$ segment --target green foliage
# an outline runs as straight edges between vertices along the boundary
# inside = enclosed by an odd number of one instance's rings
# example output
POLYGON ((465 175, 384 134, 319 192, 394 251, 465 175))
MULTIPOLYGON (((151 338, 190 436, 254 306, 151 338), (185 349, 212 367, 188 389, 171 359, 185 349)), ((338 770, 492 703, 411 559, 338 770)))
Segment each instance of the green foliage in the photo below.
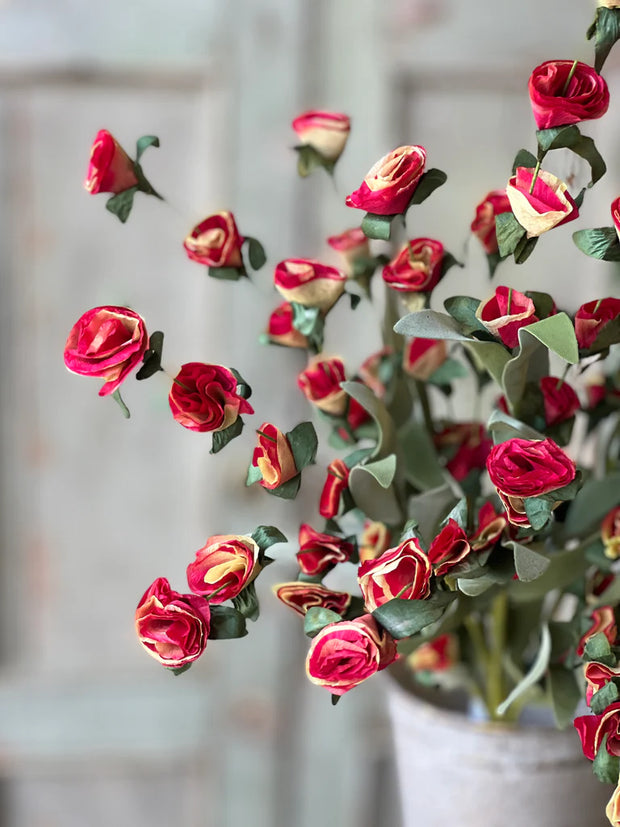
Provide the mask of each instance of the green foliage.
POLYGON ((597 259, 609 261, 620 261, 620 244, 615 227, 602 227, 598 228, 586 229, 575 231, 572 236, 573 241, 577 248, 587 255, 597 259))
POLYGON ((417 185, 413 195, 409 203, 408 207, 421 204, 438 188, 444 184, 447 180, 447 174, 441 170, 435 168, 431 168, 422 175, 417 185))
POLYGON ((107 200, 106 205, 106 209, 117 217, 122 223, 126 223, 133 206, 134 197, 139 188, 135 186, 114 195, 107 200))
POLYGON ((130 412, 128 408, 121 397, 120 391, 118 388, 111 394, 111 398, 118 404, 122 414, 126 419, 130 419, 130 412))
POLYGON ((439 592, 424 600, 394 598, 376 609, 372 614, 376 621, 396 639, 401 639, 416 634, 429 625, 440 619, 448 606, 456 597, 455 592, 439 592))
POLYGON ((273 545, 288 542, 287 537, 274 526, 266 525, 260 525, 250 535, 257 544, 262 553, 273 545))
POLYGON ((220 280, 233 281, 237 281, 242 278, 248 277, 243 267, 233 267, 229 266, 223 267, 214 267, 210 266, 208 269, 208 275, 213 278, 220 280))
POLYGON ((297 170, 300 177, 305 178, 309 176, 315 169, 322 168, 330 175, 332 175, 335 167, 335 161, 326 158, 310 145, 299 145, 292 148, 298 153, 297 170))
POLYGON ((136 374, 136 379, 141 380, 148 378, 158 372, 162 370, 161 363, 164 335, 162 331, 156 331, 149 337, 149 345, 143 356, 143 364, 136 374))
POLYGON ((512 212, 504 212, 495 216, 496 232, 500 256, 504 258, 514 253, 521 239, 525 237, 526 231, 517 220, 512 212))
POLYGON ((603 632, 598 632, 587 639, 584 649, 583 658, 586 661, 594 661, 602 663, 609 666, 616 666, 616 658, 613 653, 609 641, 603 632))
POLYGON ((608 734, 606 733, 603 737, 594 761, 592 769, 596 777, 603 783, 617 784, 620 771, 620 759, 616 756, 609 753, 607 749, 607 744, 608 734))
POLYGON ((255 238, 248 236, 245 237, 245 242, 248 246, 248 256, 250 264, 253 270, 257 271, 265 265, 267 258, 265 251, 261 243, 255 238))
POLYGON ((573 124, 545 129, 536 131, 540 158, 548 151, 561 148, 567 148, 587 161, 591 168, 591 180, 587 187, 593 186, 606 172, 606 165, 591 138, 581 134, 579 128, 573 124))
POLYGON ((232 601, 235 609, 242 615, 249 620, 256 621, 259 616, 259 601, 256 593, 255 582, 251 581, 232 601))
POLYGON ((235 639, 247 635, 246 620, 243 614, 235 608, 222 605, 211 605, 211 621, 209 634, 208 638, 214 640, 235 639))
POLYGON ((596 12, 595 20, 589 28, 587 32, 587 38, 591 40, 594 36, 595 46, 595 56, 594 67, 597 72, 600 73, 612 47, 620 37, 620 8, 615 8, 599 7, 596 12))
POLYGON ((525 582, 531 582, 539 578, 549 568, 550 562, 549 558, 526 546, 521 545, 515 541, 509 541, 504 544, 513 549, 515 570, 520 581, 525 582))
POLYGON ((304 631, 307 636, 314 637, 326 626, 332 623, 340 621, 342 618, 335 612, 326 608, 318 606, 312 606, 306 613, 304 619, 304 631))
POLYGON ((514 160, 512 167, 512 174, 515 175, 517 167, 522 167, 528 169, 536 167, 537 159, 533 154, 522 147, 518 152, 514 160))
POLYGON ((613 681, 609 681, 599 690, 593 695, 589 704, 592 712, 596 715, 599 715, 603 713, 609 705, 617 701, 620 696, 617 685, 613 681))
POLYGON ((311 422, 301 422, 294 429, 286 434, 289 443, 292 451, 295 462, 295 466, 299 472, 309 465, 314 463, 318 446, 318 438, 315 429, 311 422))
POLYGON ((371 213, 366 213, 361 223, 361 228, 366 236, 371 239, 388 241, 391 236, 391 229, 392 223, 396 215, 382 215, 371 213))
POLYGON ((547 690, 557 728, 563 729, 572 724, 575 714, 575 710, 582 696, 580 687, 572 670, 567 670, 563 665, 552 665, 549 669, 547 676, 547 690))
POLYGON ((215 454, 222 450, 230 441, 240 435, 242 432, 244 424, 241 416, 238 416, 236 420, 229 426, 223 430, 212 432, 212 446, 210 452, 211 454, 215 454))
POLYGON ((551 638, 548 626, 543 624, 540 631, 540 644, 535 659, 526 675, 521 679, 509 694, 507 698, 498 706, 497 712, 500 716, 504 715, 513 703, 539 682, 544 675, 548 667, 551 650, 551 638))

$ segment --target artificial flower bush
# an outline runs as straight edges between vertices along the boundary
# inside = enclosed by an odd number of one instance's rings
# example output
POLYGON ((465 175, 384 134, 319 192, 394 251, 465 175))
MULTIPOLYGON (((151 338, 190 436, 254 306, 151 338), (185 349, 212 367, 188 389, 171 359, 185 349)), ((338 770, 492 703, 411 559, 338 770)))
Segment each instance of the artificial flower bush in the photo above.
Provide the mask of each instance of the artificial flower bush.
MULTIPOLYGON (((620 28, 620 8, 603 3, 589 34, 595 41, 595 64, 550 59, 533 70, 528 87, 536 129, 536 150, 519 149, 502 188, 490 189, 464 220, 486 254, 491 282, 486 297, 458 295, 458 263, 439 238, 416 237, 414 211, 448 178, 441 170, 427 167, 427 147, 401 145, 377 161, 345 200, 355 227, 335 228, 327 243, 341 258, 341 268, 296 256, 273 264, 274 310, 265 323, 264 344, 307 350, 307 366, 290 381, 291 393, 302 393, 311 405, 310 419, 285 432, 281 423, 263 422, 247 442, 246 485, 258 484, 268 494, 291 500, 301 488, 304 468, 316 462, 319 434, 331 450, 321 491, 313 493, 324 525, 301 524, 297 544, 298 579, 276 585, 274 595, 302 621, 309 640, 306 675, 336 700, 401 657, 419 681, 439 687, 460 684, 482 701, 491 720, 516 721, 525 703, 547 702, 560 728, 571 723, 582 698, 591 710, 575 718, 576 734, 599 779, 617 784, 620 767, 620 644, 617 627, 620 586, 615 562, 620 555, 620 371, 620 298, 595 294, 579 308, 570 307, 570 295, 550 295, 523 282, 518 289, 501 283, 501 263, 511 255, 519 265, 529 258, 543 235, 577 219, 588 191, 607 170, 593 140, 581 132, 581 122, 605 116, 610 94, 600 71, 620 28), (346 299, 354 312, 359 301, 384 299, 384 346, 376 353, 361 352, 358 372, 350 373, 341 358, 322 349, 333 306, 346 299), (447 415, 444 400, 467 382, 493 402, 483 419, 460 420, 447 415), (580 193, 541 165, 556 150, 572 151, 588 166, 590 182, 580 193), (337 567, 353 573, 351 589, 329 588, 330 575, 337 567), (437 310, 434 289, 449 278, 457 291, 437 310), (575 422, 598 447, 598 459, 575 438, 575 422)), ((137 637, 148 654, 175 673, 185 670, 208 649, 209 640, 241 637, 259 614, 260 573, 273 560, 266 551, 288 540, 276 527, 266 524, 247 534, 213 534, 187 562, 187 593, 173 591, 165 577, 158 578, 140 599, 135 618, 137 637)), ((118 389, 133 371, 140 381, 162 370, 163 333, 146 334, 147 324, 134 309, 106 306, 88 310, 71 329, 65 348, 65 365, 76 373, 104 380, 100 395, 112 395, 128 415, 118 389)), ((172 417, 186 429, 212 435, 212 453, 243 434, 244 418, 254 416, 249 383, 231 366, 190 361, 170 380, 169 403, 172 417)), ((240 232, 232 212, 224 210, 200 220, 178 247, 211 277, 235 281, 263 268, 267 257, 259 241, 240 232)), ((113 192, 108 208, 124 222, 137 191, 156 196, 138 162, 145 148, 160 143, 151 136, 139 140, 136 162, 104 130, 95 138, 86 186, 90 192, 113 192)), ((345 148, 352 124, 345 114, 314 110, 295 118, 299 174, 332 170, 345 148)), ((610 207, 614 227, 574 231, 575 256, 620 261, 619 198, 610 207)), ((620 793, 616 790, 607 809, 611 824, 620 824, 620 793)))

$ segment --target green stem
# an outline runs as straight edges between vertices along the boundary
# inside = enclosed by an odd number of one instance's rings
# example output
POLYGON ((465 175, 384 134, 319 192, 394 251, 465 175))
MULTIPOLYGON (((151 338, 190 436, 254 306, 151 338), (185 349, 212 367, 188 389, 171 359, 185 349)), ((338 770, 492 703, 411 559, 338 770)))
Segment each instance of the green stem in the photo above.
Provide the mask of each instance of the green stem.
POLYGON ((423 381, 415 379, 415 383, 416 389, 422 409, 425 426, 431 441, 433 441, 435 434, 431 408, 426 386, 423 381))
POLYGON ((496 713, 497 708, 505 698, 505 690, 502 661, 505 648, 508 606, 508 598, 506 592, 500 592, 494 599, 491 609, 491 645, 489 655, 487 674, 487 702, 492 721, 504 719, 496 713))
POLYGON ((474 679, 478 687, 480 696, 485 705, 490 717, 492 713, 488 706, 488 693, 484 691, 485 683, 488 667, 488 653, 482 627, 480 620, 471 615, 467 615, 463 622, 471 642, 474 652, 474 661, 479 667, 474 675, 474 679))
POLYGON ((577 68, 578 60, 575 60, 572 66, 565 82, 562 90, 559 97, 563 97, 567 93, 570 82, 577 68))
POLYGON ((398 311, 396 292, 386 284, 385 286, 385 304, 382 329, 382 338, 385 346, 390 346, 396 351, 400 350, 400 343, 402 338, 394 332, 394 328, 400 317, 398 311))
POLYGON ((529 195, 533 193, 534 188, 541 166, 542 158, 538 158, 529 191, 529 195))

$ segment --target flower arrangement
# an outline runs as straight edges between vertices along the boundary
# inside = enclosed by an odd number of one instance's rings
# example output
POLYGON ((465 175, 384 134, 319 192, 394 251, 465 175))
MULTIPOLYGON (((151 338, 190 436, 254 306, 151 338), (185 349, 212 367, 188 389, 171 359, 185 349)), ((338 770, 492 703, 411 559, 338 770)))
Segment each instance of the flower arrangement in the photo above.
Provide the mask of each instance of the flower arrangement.
MULTIPOLYGON (((574 718, 576 731, 599 779, 617 785, 606 812, 611 823, 620 826, 620 644, 617 627, 620 582, 615 561, 620 557, 620 297, 595 295, 578 309, 562 305, 571 298, 497 284, 485 298, 453 295, 436 310, 433 289, 461 265, 437 238, 410 237, 406 217, 448 179, 441 170, 427 167, 427 149, 411 144, 394 149, 376 162, 345 202, 359 224, 326 240, 342 259, 340 268, 295 256, 273 265, 273 283, 282 300, 266 323, 263 343, 306 350, 309 362, 296 379, 333 451, 317 501, 324 526, 301 525, 297 542, 298 579, 275 586, 275 596, 301 618, 310 641, 306 669, 309 680, 328 690, 334 701, 400 658, 419 682, 439 687, 462 685, 481 700, 491 721, 516 721, 525 703, 548 702, 560 728, 570 723, 582 698, 591 710, 574 718), (348 379, 343 360, 322 350, 331 309, 346 296, 353 310, 363 300, 384 301, 384 348, 363 355, 357 374, 348 379), (466 382, 492 403, 486 419, 452 420, 442 401, 466 382), (327 585, 336 566, 356 573, 355 587, 343 592, 327 585), (392 243, 391 254, 371 250, 375 241, 392 243)), ((536 151, 518 150, 504 189, 493 189, 472 210, 471 229, 486 253, 490 278, 499 282, 504 259, 525 263, 544 234, 576 219, 587 192, 607 171, 602 156, 578 124, 605 116, 610 96, 600 70, 620 31, 620 9, 612 2, 600 6, 588 35, 595 43, 594 66, 571 60, 548 60, 533 70, 528 87, 536 128, 536 151), (549 153, 572 152, 588 164, 590 181, 579 193, 543 166, 549 153)), ((176 675, 188 669, 214 639, 240 638, 260 613, 256 584, 276 545, 288 542, 280 530, 265 523, 249 533, 210 535, 187 566, 187 592, 174 591, 165 576, 154 580, 139 601, 134 620, 138 639, 148 654, 176 675)), ((98 395, 111 395, 129 416, 119 388, 132 372, 141 381, 162 370, 163 332, 148 332, 144 318, 128 307, 102 306, 87 310, 71 329, 64 350, 65 366, 75 373, 104 380, 98 395)), ((210 434, 213 454, 243 433, 244 417, 254 416, 250 385, 234 367, 193 361, 184 364, 170 382, 169 404, 173 419, 188 430, 210 434)), ((304 469, 317 461, 318 436, 314 423, 304 420, 289 431, 264 421, 248 454, 246 484, 290 500, 299 493, 304 469)), ((232 212, 224 210, 199 221, 182 242, 186 255, 213 278, 236 281, 264 268, 268 257, 259 241, 240 232, 232 212)), ((92 193, 111 192, 106 208, 125 223, 138 192, 161 198, 141 170, 142 153, 160 142, 153 135, 139 139, 134 161, 108 132, 102 129, 94 141, 85 188, 92 193)), ((322 168, 331 175, 349 137, 351 120, 341 112, 309 111, 294 119, 298 171, 302 178, 322 168)), ((612 227, 579 229, 571 235, 579 254, 620 262, 620 197, 611 205, 612 227)))

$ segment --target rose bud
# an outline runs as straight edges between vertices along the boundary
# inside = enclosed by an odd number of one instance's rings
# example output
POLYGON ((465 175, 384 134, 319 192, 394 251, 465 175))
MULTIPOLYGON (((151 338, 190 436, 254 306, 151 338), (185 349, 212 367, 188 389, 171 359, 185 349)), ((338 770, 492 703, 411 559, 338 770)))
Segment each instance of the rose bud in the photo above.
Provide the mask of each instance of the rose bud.
POLYGON ((611 559, 617 559, 620 555, 620 505, 611 509, 604 518, 601 524, 601 536, 604 546, 605 556, 611 559))
POLYGON ((329 690, 334 695, 342 695, 396 660, 397 656, 396 642, 386 631, 379 626, 371 615, 367 614, 350 621, 343 621, 327 624, 312 640, 306 661, 306 673, 310 681, 329 690))
POLYGON ((345 380, 345 369, 342 360, 337 357, 325 357, 320 355, 310 360, 307 368, 298 375, 297 384, 309 401, 323 411, 329 414, 337 416, 343 415, 347 406, 347 396, 345 392, 340 386, 345 380))
POLYGON ((346 199, 345 205, 381 215, 392 215, 405 212, 423 173, 426 161, 426 150, 420 146, 401 146, 380 159, 369 171, 358 190, 351 193, 346 199))
POLYGON ((417 540, 413 538, 402 543, 395 548, 389 549, 376 559, 368 560, 360 565, 358 571, 358 582, 363 595, 366 608, 371 612, 395 597, 406 599, 423 599, 429 596, 432 567, 428 556, 419 545, 417 540))
POLYGON ((407 657, 406 664, 415 671, 441 672, 450 669, 456 662, 458 655, 458 642, 456 636, 451 634, 444 634, 432 640, 421 644, 407 657))
MULTIPOLYGON (((620 827, 620 781, 616 786, 614 791, 605 809, 605 814, 612 827, 620 827)), ((608 5, 609 1, 602 4, 611 7, 615 7, 618 4, 608 5)))
POLYGON ((92 309, 83 314, 72 328, 66 342, 64 352, 64 363, 69 370, 80 375, 101 378, 106 381, 99 391, 100 397, 114 393, 130 372, 141 362, 148 345, 148 336, 144 321, 137 313, 125 307, 109 306, 100 306, 92 309))
POLYGON ((403 356, 403 368, 406 373, 418 380, 425 381, 446 361, 448 353, 447 345, 445 340, 440 340, 420 338, 414 338, 406 344, 403 356))
POLYGON ((469 539, 472 550, 478 552, 485 550, 491 547, 498 541, 502 534, 508 523, 505 512, 497 513, 494 506, 491 502, 487 502, 479 510, 478 515, 477 528, 475 532, 469 539))
POLYGON ((510 204, 505 189, 490 191, 476 208, 476 215, 471 224, 471 230, 478 238, 487 254, 493 254, 498 252, 495 217, 511 210, 510 204))
POLYGON ((382 273, 384 281, 391 287, 400 292, 428 293, 436 286, 441 276, 441 269, 444 253, 444 247, 440 242, 429 238, 418 238, 410 241, 402 248, 394 259, 384 267, 382 273))
POLYGON ((576 473, 575 464, 552 439, 531 440, 513 438, 492 447, 487 460, 487 468, 491 481, 497 490, 506 510, 508 520, 513 524, 529 527, 530 523, 525 512, 524 499, 543 495, 564 487, 574 480, 576 473))
POLYGON ((589 706, 593 695, 611 681, 620 678, 620 665, 614 668, 598 662, 594 661, 585 664, 584 669, 584 677, 586 681, 586 701, 589 706))
POLYGON ((607 735, 606 748, 610 755, 620 756, 620 700, 608 706, 602 714, 598 715, 589 714, 575 718, 573 722, 581 740, 584 755, 590 760, 594 760, 605 735, 607 735))
POLYGON ((185 238, 183 245, 188 256, 192 260, 200 264, 215 268, 224 267, 240 268, 243 264, 241 253, 241 247, 244 241, 238 231, 233 214, 227 211, 221 211, 206 218, 192 229, 191 233, 185 238))
POLYGON ((471 549, 465 532, 454 519, 450 518, 447 524, 433 540, 429 548, 428 557, 434 568, 435 576, 441 576, 445 574, 458 563, 467 557, 471 549))
POLYGON ((92 195, 103 192, 119 193, 138 185, 138 179, 135 173, 134 163, 124 150, 107 130, 100 130, 95 137, 91 150, 90 161, 84 186, 92 195))
POLYGON ((386 346, 367 357, 361 365, 358 371, 358 375, 362 382, 371 389, 377 398, 382 399, 385 395, 386 391, 386 387, 384 379, 386 372, 392 373, 392 368, 390 362, 394 352, 392 346, 386 346))
POLYGON ((183 365, 174 380, 169 395, 169 403, 174 419, 186 428, 199 432, 215 432, 224 430, 233 424, 240 414, 254 414, 253 409, 248 402, 237 393, 237 380, 231 371, 220 365, 192 362, 183 365))
POLYGON ((486 437, 484 427, 480 424, 475 422, 452 423, 434 435, 434 446, 441 451, 447 451, 449 458, 446 464, 446 468, 456 481, 460 482, 466 478, 472 469, 483 469, 492 446, 492 440, 486 437))
POLYGON ((170 668, 178 668, 197 659, 205 649, 210 626, 210 610, 208 602, 204 598, 191 594, 181 594, 171 589, 167 578, 159 577, 147 590, 138 604, 135 615, 135 625, 139 641, 146 651, 163 665, 170 668))
POLYGON ((304 349, 308 347, 308 341, 307 337, 297 330, 293 325, 293 310, 292 305, 288 302, 283 302, 273 311, 269 319, 267 335, 271 342, 284 346, 304 349))
POLYGON ((286 301, 293 302, 307 306, 318 307, 324 314, 333 306, 343 293, 346 280, 346 275, 337 269, 312 260, 302 259, 287 259, 277 264, 274 274, 274 283, 277 290, 286 301))
POLYGON ((265 422, 257 432, 258 436, 258 444, 253 453, 252 465, 258 468, 262 474, 261 486, 271 490, 277 488, 287 482, 299 473, 295 465, 295 461, 291 447, 285 435, 273 425, 265 422))
POLYGON ((382 555, 389 547, 390 539, 390 533, 386 525, 383 522, 366 520, 360 538, 358 551, 360 563, 375 559, 382 555))
POLYGON ((342 255, 344 259, 346 271, 350 278, 353 274, 354 263, 360 259, 366 259, 370 258, 370 252, 368 238, 360 227, 356 227, 345 231, 339 235, 329 237, 327 240, 328 245, 342 255))
POLYGON ((599 335, 609 323, 617 319, 620 315, 620 298, 608 297, 603 299, 593 300, 582 305, 576 313, 574 321, 577 340, 580 349, 587 350, 591 348, 599 335))
POLYGON ((611 213, 617 235, 620 241, 620 196, 612 202, 611 207, 611 213))
POLYGON ((575 391, 567 382, 560 378, 551 376, 540 378, 539 385, 543 397, 545 421, 547 427, 551 427, 571 418, 580 408, 580 401, 575 391))
POLYGON ((319 532, 307 524, 301 524, 299 532, 299 542, 300 548, 296 555, 300 569, 304 574, 312 576, 323 575, 335 567, 338 563, 347 562, 355 551, 352 543, 333 535, 319 532))
POLYGON ((504 286, 500 286, 495 289, 495 294, 478 306, 475 315, 493 335, 499 337, 507 347, 514 348, 518 346, 518 330, 539 320, 535 313, 535 308, 533 300, 515 289, 504 286))
POLYGON ((585 120, 597 119, 605 114, 609 105, 609 91, 605 80, 590 66, 579 61, 563 60, 550 60, 536 67, 531 74, 528 85, 529 94, 537 129, 547 129, 558 126, 578 123, 585 120))
POLYGON ((253 538, 245 535, 216 535, 208 538, 204 546, 196 552, 195 560, 189 564, 186 571, 189 588, 193 593, 205 596, 211 604, 220 604, 237 596, 258 574, 260 570, 259 558, 260 550, 253 538))
POLYGON ((351 601, 351 595, 345 592, 332 591, 320 584, 306 583, 297 581, 273 586, 273 590, 279 600, 298 614, 304 616, 311 607, 319 607, 331 610, 342 616, 347 610, 351 601))
POLYGON ((518 167, 514 176, 509 180, 506 190, 513 214, 519 223, 526 231, 528 238, 536 237, 557 226, 577 218, 579 214, 577 206, 568 191, 566 184, 552 174, 541 169, 538 173, 532 193, 529 193, 534 175, 534 168, 518 167))
POLYGON ((326 159, 335 162, 343 152, 350 130, 350 119, 345 114, 318 110, 311 110, 300 115, 293 120, 292 127, 298 136, 303 145, 310 146, 326 159))
POLYGON ((327 469, 327 476, 320 497, 319 513, 326 519, 332 519, 338 515, 342 496, 346 490, 348 490, 349 469, 341 459, 335 459, 329 465, 327 469))

